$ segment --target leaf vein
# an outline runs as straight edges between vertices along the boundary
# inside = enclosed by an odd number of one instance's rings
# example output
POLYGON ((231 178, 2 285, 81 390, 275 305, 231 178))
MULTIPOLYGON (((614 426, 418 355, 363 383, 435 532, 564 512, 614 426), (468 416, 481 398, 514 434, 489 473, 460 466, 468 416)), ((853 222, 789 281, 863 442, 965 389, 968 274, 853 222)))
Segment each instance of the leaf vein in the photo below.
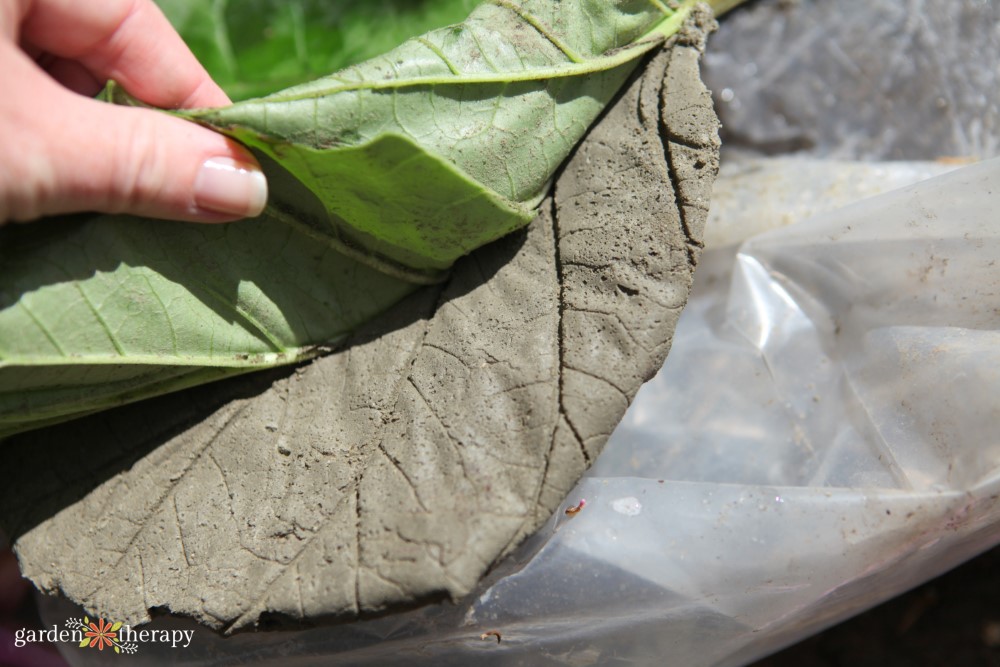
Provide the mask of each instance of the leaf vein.
POLYGON ((141 273, 142 278, 146 283, 150 292, 160 306, 164 314, 165 318, 170 330, 172 349, 175 356, 178 356, 177 336, 173 321, 170 315, 169 310, 157 291, 152 284, 147 274, 141 273))
MULTIPOLYGON (((63 357, 67 356, 65 351, 47 326, 41 321, 27 304, 26 299, 22 299, 18 302, 23 311, 27 313, 29 317, 39 328, 47 339, 63 357)), ((4 354, 0 353, 0 360, 4 359, 4 354)))
POLYGON ((201 288, 218 303, 223 306, 238 319, 242 320, 251 332, 256 334, 267 342, 278 353, 286 353, 286 348, 282 343, 264 324, 260 322, 248 312, 237 304, 233 303, 222 295, 217 292, 209 286, 203 283, 201 288))
POLYGON ((446 55, 440 48, 422 36, 415 39, 420 43, 433 52, 448 68, 454 75, 459 75, 462 73, 458 68, 446 55))
POLYGON ((88 307, 105 332, 117 352, 121 356, 125 356, 125 351, 105 320, 95 305, 84 291, 81 282, 74 282, 73 284, 77 291, 81 296, 84 302, 88 307))
POLYGON ((564 42, 537 18, 508 0, 489 0, 494 4, 504 8, 514 13, 533 28, 544 37, 565 55, 571 62, 578 63, 584 63, 585 59, 564 42))

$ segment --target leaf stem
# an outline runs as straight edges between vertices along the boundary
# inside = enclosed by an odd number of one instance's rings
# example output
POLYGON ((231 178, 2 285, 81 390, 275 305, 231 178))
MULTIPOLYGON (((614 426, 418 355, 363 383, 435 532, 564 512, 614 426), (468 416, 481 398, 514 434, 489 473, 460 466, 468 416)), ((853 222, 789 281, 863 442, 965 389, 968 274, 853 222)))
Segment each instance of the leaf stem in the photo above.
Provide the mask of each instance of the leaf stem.
MULTIPOLYGON (((652 28, 643 38, 647 38, 658 34, 664 37, 669 37, 676 33, 690 14, 696 4, 700 1, 706 2, 711 8, 716 17, 720 16, 746 1, 744 0, 687 0, 676 10, 664 12, 665 18, 652 28)), ((663 5, 657 0, 652 0, 657 7, 663 10, 663 5)))
POLYGON ((698 0, 686 0, 678 9, 666 15, 665 18, 658 23, 644 35, 642 39, 646 39, 656 36, 661 36, 664 38, 668 38, 677 32, 690 14, 698 0))

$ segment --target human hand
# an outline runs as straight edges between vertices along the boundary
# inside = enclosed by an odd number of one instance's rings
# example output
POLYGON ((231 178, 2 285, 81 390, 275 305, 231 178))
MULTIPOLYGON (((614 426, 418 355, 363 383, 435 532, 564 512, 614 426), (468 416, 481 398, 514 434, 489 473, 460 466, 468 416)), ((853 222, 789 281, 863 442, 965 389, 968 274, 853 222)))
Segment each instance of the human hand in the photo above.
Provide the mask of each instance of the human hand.
POLYGON ((39 216, 88 210, 201 222, 222 222, 259 214, 266 202, 267 184, 257 162, 245 148, 215 132, 153 110, 111 105, 92 99, 108 79, 114 79, 133 96, 153 106, 168 108, 209 107, 229 104, 228 97, 207 74, 152 0, 0 0, 0 80, 5 91, 0 96, 0 222, 29 220, 39 216))

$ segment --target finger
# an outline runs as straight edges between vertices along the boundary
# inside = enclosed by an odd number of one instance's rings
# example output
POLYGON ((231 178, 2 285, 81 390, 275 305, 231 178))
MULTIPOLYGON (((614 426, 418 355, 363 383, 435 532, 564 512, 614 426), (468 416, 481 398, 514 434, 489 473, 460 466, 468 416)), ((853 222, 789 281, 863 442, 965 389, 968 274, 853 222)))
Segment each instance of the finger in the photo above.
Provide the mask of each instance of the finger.
POLYGON ((109 105, 77 96, 63 127, 74 129, 75 140, 70 149, 51 141, 50 150, 64 156, 53 168, 53 181, 64 194, 61 206, 64 210, 96 210, 108 212, 123 212, 161 218, 197 221, 226 221, 257 215, 263 210, 267 196, 266 182, 255 160, 247 150, 222 136, 192 123, 150 110, 109 105))
POLYGON ((98 80, 114 79, 133 95, 151 105, 167 108, 179 108, 221 106, 229 103, 228 97, 212 80, 152 0, 103 0, 99 2, 82 2, 78 0, 32 0, 21 26, 22 40, 52 54, 81 63, 98 80))
POLYGON ((31 105, 0 95, 0 135, 10 138, 0 162, 0 183, 14 190, 8 193, 6 203, 0 200, 0 219, 26 220, 43 215, 85 210, 132 213, 151 217, 195 221, 227 221, 259 214, 266 202, 268 186, 254 158, 246 149, 219 134, 161 112, 107 104, 71 93, 40 73, 20 51, 18 57, 5 60, 12 91, 30 91, 31 105))

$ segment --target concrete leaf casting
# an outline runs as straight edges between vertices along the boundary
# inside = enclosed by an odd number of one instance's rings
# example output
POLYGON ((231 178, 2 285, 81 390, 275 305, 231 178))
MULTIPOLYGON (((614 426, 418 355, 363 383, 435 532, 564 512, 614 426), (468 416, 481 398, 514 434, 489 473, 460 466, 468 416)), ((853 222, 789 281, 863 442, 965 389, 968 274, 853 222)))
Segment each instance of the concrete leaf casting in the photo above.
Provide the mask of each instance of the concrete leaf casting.
POLYGON ((135 625, 166 609, 228 633, 275 618, 294 623, 357 617, 468 593, 487 570, 550 516, 596 456, 637 390, 663 363, 680 310, 686 302, 718 161, 718 128, 709 95, 697 76, 708 18, 701 16, 703 28, 686 30, 673 48, 657 54, 566 163, 539 215, 529 228, 461 259, 445 285, 424 289, 355 336, 344 348, 296 369, 217 383, 7 440, 0 452, 7 469, 25 472, 0 491, 0 520, 14 542, 25 575, 44 591, 63 594, 94 613, 135 625))

